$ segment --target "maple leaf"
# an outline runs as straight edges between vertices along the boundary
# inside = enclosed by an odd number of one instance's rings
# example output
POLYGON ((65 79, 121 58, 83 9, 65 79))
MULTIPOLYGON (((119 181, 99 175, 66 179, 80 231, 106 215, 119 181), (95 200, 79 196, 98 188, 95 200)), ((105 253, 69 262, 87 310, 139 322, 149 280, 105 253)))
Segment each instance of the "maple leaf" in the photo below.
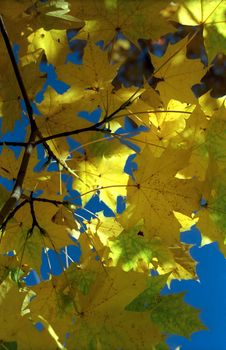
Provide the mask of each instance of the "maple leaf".
POLYGON ((131 230, 127 231, 123 231, 116 239, 110 241, 109 245, 111 252, 109 256, 112 257, 114 265, 119 265, 120 260, 122 263, 122 267, 124 271, 128 271, 132 269, 137 270, 139 267, 139 262, 143 262, 144 266, 142 267, 148 270, 149 264, 152 260, 153 254, 151 243, 150 241, 143 237, 144 235, 142 231, 143 227, 142 223, 138 224, 134 226, 131 230))
POLYGON ((105 247, 108 243, 108 240, 113 237, 117 237, 123 230, 123 228, 117 220, 116 218, 110 218, 112 217, 107 218, 101 213, 99 213, 97 218, 92 219, 90 223, 87 223, 87 226, 93 237, 97 236, 105 247))
POLYGON ((65 290, 68 286, 69 280, 65 282, 65 276, 63 275, 59 278, 50 276, 50 280, 44 282, 32 287, 32 291, 34 294, 33 298, 28 306, 31 313, 32 319, 37 322, 40 320, 39 315, 44 319, 51 325, 61 341, 63 342, 66 334, 72 326, 73 322, 73 318, 75 311, 73 308, 73 303, 72 299, 65 290))
POLYGON ((206 134, 206 147, 208 151, 210 159, 210 161, 214 161, 217 163, 219 167, 224 168, 225 168, 225 162, 224 141, 224 137, 226 130, 226 113, 225 106, 226 105, 222 104, 218 111, 213 114, 208 124, 208 126, 206 134))
POLYGON ((157 80, 157 90, 159 91, 161 98, 166 106, 171 99, 179 100, 181 102, 192 103, 190 104, 196 103, 196 99, 194 94, 191 89, 194 84, 201 79, 201 78, 205 73, 206 70, 203 66, 199 59, 194 60, 190 60, 186 58, 186 49, 187 39, 185 39, 176 44, 169 46, 165 54, 160 58, 152 56, 152 62, 155 67, 154 76, 157 80), (193 74, 190 74, 192 70, 193 74))
POLYGON ((156 276, 152 277, 149 282, 149 286, 140 294, 129 304, 125 308, 126 310, 138 312, 141 311, 150 312, 150 316, 152 320, 156 322, 160 327, 162 331, 167 333, 174 334, 179 334, 183 336, 187 337, 198 328, 199 330, 202 325, 198 318, 198 311, 194 308, 186 304, 183 300, 183 293, 173 295, 161 296, 159 295, 161 290, 164 286, 167 280, 168 276, 166 273, 166 275, 156 276), (189 319, 189 323, 187 322, 189 319))
POLYGON ((137 157, 138 172, 134 173, 135 179, 135 183, 131 178, 128 183, 127 193, 129 206, 128 207, 130 220, 131 227, 138 219, 143 218, 145 224, 148 228, 150 237, 160 236, 168 244, 178 241, 179 224, 173 214, 173 210, 189 215, 199 204, 199 196, 198 184, 195 179, 190 180, 175 178, 177 172, 185 166, 191 152, 184 150, 177 150, 177 152, 168 147, 159 159, 154 157, 149 147, 146 147, 137 157), (149 209, 144 211, 144 207, 149 209), (164 220, 160 219, 164 216, 164 220))
POLYGON ((184 1, 178 0, 179 7, 178 9, 172 18, 178 20, 181 24, 193 26, 196 32, 200 32, 204 40, 205 49, 207 52, 209 62, 212 62, 212 59, 221 51, 224 46, 224 37, 226 33, 224 24, 226 20, 225 11, 225 0, 218 0, 204 1, 200 0, 184 1))
POLYGON ((209 126, 209 120, 206 115, 202 112, 201 108, 197 105, 190 116, 186 121, 186 127, 182 133, 177 137, 176 137, 174 141, 179 143, 185 147, 191 150, 191 154, 188 166, 179 172, 187 178, 190 178, 194 176, 200 180, 200 181, 204 181, 208 165, 209 158, 206 141, 207 134, 209 126))
POLYGON ((167 5, 165 1, 150 1, 144 0, 143 2, 130 0, 125 3, 123 0, 115 0, 111 1, 97 0, 93 1, 89 0, 84 1, 76 4, 73 8, 73 14, 77 17, 85 20, 85 27, 80 31, 79 36, 83 38, 88 33, 90 37, 94 42, 97 40, 104 40, 106 44, 114 38, 120 32, 128 39, 132 41, 136 44, 137 40, 141 38, 151 39, 156 39, 171 29, 170 24, 158 13, 167 5), (157 17, 153 14, 158 14, 157 17))
POLYGON ((182 293, 176 295, 163 297, 159 304, 151 314, 151 319, 157 324, 159 324, 161 330, 168 333, 172 334, 176 333, 189 338, 189 335, 198 329, 204 328, 202 324, 198 318, 198 311, 194 308, 186 304, 183 299, 184 294, 182 293), (177 310, 180 310, 179 314, 177 310))
MULTIPOLYGON (((2 127, 2 132, 5 133, 12 130, 14 128, 16 120, 21 120, 21 105, 22 97, 20 89, 16 80, 14 72, 9 61, 6 63, 0 61, 3 65, 4 71, 1 71, 0 76, 0 87, 1 91, 0 98, 0 113, 3 118, 2 127)), ((24 77, 24 83, 26 87, 29 98, 33 99, 35 95, 42 87, 44 81, 39 73, 37 65, 39 64, 41 58, 39 53, 34 60, 34 62, 29 62, 25 64, 21 63, 21 70, 24 77)))
POLYGON ((72 243, 70 236, 70 232, 73 232, 72 229, 76 230, 77 226, 76 221, 71 218, 70 222, 65 220, 60 222, 56 220, 56 215, 58 212, 52 203, 45 203, 45 211, 42 210, 43 206, 42 202, 37 202, 32 204, 29 211, 29 204, 26 204, 19 209, 12 219, 5 226, 5 228, 1 235, 1 244, 0 248, 2 253, 14 250, 22 263, 25 263, 39 272, 41 261, 41 255, 42 249, 47 247, 56 250, 72 243))
MULTIPOLYGON (((31 191, 40 190, 46 194, 47 193, 52 196, 52 200, 53 199, 61 200, 66 192, 65 188, 62 188, 61 195, 57 195, 58 190, 60 190, 60 178, 58 173, 51 173, 47 171, 39 172, 34 170, 38 163, 38 160, 36 152, 33 152, 31 156, 30 162, 28 166, 28 174, 24 182, 24 193, 28 196, 30 196, 31 191)), ((22 152, 18 158, 17 158, 12 150, 7 147, 3 147, 3 149, 0 155, 1 166, 0 167, 0 176, 15 182, 19 169, 19 165, 23 157, 22 152)), ((7 195, 2 193, 2 194, 3 198, 7 195)))
POLYGON ((80 298, 81 308, 80 316, 74 326, 73 336, 69 338, 68 347, 75 341, 81 349, 85 347, 94 346, 98 344, 104 348, 110 344, 114 348, 122 346, 126 349, 141 349, 145 349, 150 346, 150 342, 154 345, 160 341, 161 337, 154 325, 148 319, 143 313, 141 317, 133 316, 132 318, 127 311, 124 311, 126 300, 131 299, 136 295, 137 291, 142 289, 141 285, 145 282, 143 278, 140 278, 143 274, 132 272, 123 273, 121 269, 111 267, 107 269, 98 275, 97 279, 91 288, 88 296, 84 296, 80 298), (145 324, 150 325, 147 333, 145 324))
POLYGON ((36 52, 44 52, 49 63, 59 64, 65 62, 67 53, 68 53, 67 40, 66 30, 56 30, 54 29, 47 31, 42 28, 40 28, 28 36, 27 40, 29 44, 27 48, 27 55, 36 52))
POLYGON ((66 50, 58 41, 59 35, 62 40, 63 37, 66 44, 66 28, 73 28, 77 30, 83 27, 84 23, 83 21, 69 14, 70 8, 68 2, 63 0, 39 1, 32 2, 29 0, 20 1, 14 0, 10 1, 10 3, 6 0, 1 0, 1 13, 8 29, 12 40, 20 45, 20 51, 24 56, 27 52, 27 49, 34 49, 47 48, 47 53, 52 53, 52 56, 48 55, 49 57, 54 59, 53 54, 57 50, 63 49, 66 50), (47 34, 48 39, 52 43, 51 47, 48 51, 48 47, 43 39, 42 34, 47 34), (27 47, 27 39, 30 41, 33 37, 33 46, 27 47), (58 38, 56 38, 56 33, 58 33, 58 38))
POLYGON ((12 256, 0 255, 0 284, 4 281, 13 270, 17 267, 18 263, 17 258, 14 256, 12 256))
POLYGON ((194 106, 188 105, 172 99, 168 104, 166 110, 160 108, 152 112, 149 120, 152 126, 152 133, 156 135, 156 139, 159 139, 159 141, 162 141, 162 145, 167 146, 168 142, 174 137, 179 134, 183 131, 185 127, 186 119, 189 118, 191 112, 194 108, 194 106), (153 126, 155 128, 153 131, 153 126))
POLYGON ((155 276, 150 279, 148 288, 146 289, 133 300, 125 307, 125 310, 132 311, 147 311, 152 309, 155 305, 160 300, 161 296, 159 295, 161 290, 162 290, 168 280, 169 274, 165 274, 163 275, 155 276))
POLYGON ((9 193, 4 186, 0 184, 0 209, 9 196, 9 193))
POLYGON ((77 111, 91 111, 98 107, 106 109, 102 107, 107 104, 108 94, 110 94, 113 89, 111 83, 117 74, 118 64, 110 65, 107 53, 89 41, 85 48, 82 65, 76 65, 70 62, 65 65, 57 67, 57 73, 59 78, 71 86, 70 92, 72 96, 74 96, 77 101, 77 111))
POLYGON ((145 284, 145 280, 143 274, 133 273, 123 273, 119 268, 108 268, 103 269, 98 261, 90 261, 88 266, 80 265, 80 267, 73 266, 61 276, 31 288, 37 294, 31 301, 29 307, 33 319, 36 320, 39 314, 56 330, 62 341, 65 331, 69 329, 72 333, 70 337, 67 341, 67 348, 70 348, 75 340, 79 348, 89 347, 91 343, 95 344, 99 343, 103 346, 110 343, 114 346, 124 345, 126 349, 135 342, 134 349, 140 346, 146 346, 145 341, 153 342, 153 344, 158 343, 161 337, 154 325, 143 315, 140 320, 136 317, 127 319, 128 313, 122 310, 126 300, 133 298, 142 288, 145 284), (145 331, 144 325, 148 321, 150 326, 151 334, 145 331), (130 327, 134 329, 135 334, 131 334, 130 327), (125 276, 123 284, 121 282, 122 276, 125 276), (48 298, 48 307, 46 307, 46 301, 48 298), (122 333, 118 333, 120 328, 122 328, 122 333), (139 335, 140 329, 144 330, 139 335), (62 321, 64 325, 62 328, 62 321))
POLYGON ((207 171, 207 175, 205 183, 203 187, 203 192, 202 197, 204 201, 200 211, 198 214, 199 221, 198 219, 197 227, 201 230, 202 234, 202 244, 205 244, 205 242, 217 241, 219 244, 222 251, 225 252, 225 180, 225 176, 224 174, 225 168, 219 168, 216 163, 212 161, 209 164, 207 171))
MULTIPOLYGON (((128 176, 124 171, 125 162, 128 157, 128 152, 122 152, 116 156, 98 158, 81 157, 79 163, 76 167, 76 171, 80 176, 83 181, 81 182, 79 178, 75 179, 73 183, 73 188, 81 193, 84 204, 92 197, 94 193, 100 192, 99 197, 102 201, 114 211, 116 207, 116 200, 117 196, 122 195, 126 195, 126 191, 128 176)), ((71 166, 73 164, 71 161, 71 166)))
MULTIPOLYGON (((56 343, 50 336, 46 329, 45 329, 40 333, 35 327, 31 319, 29 319, 28 313, 23 314, 23 310, 26 306, 26 297, 28 295, 26 290, 19 290, 17 284, 8 277, 5 281, 1 283, 0 288, 0 294, 1 314, 0 318, 2 326, 0 332, 1 342, 1 346, 3 349, 4 342, 6 346, 13 346, 13 349, 23 349, 27 350, 31 348, 35 350, 42 346, 48 346, 48 348, 52 350, 56 347, 56 343)), ((7 347, 7 349, 12 349, 9 347, 7 347)))
MULTIPOLYGON (((185 131, 186 121, 191 115, 195 107, 194 105, 188 105, 172 99, 169 102, 166 108, 160 106, 157 108, 149 108, 149 119, 148 123, 150 127, 147 131, 140 134, 134 137, 132 135, 131 139, 133 143, 138 145, 142 150, 147 144, 151 148, 154 155, 158 158, 170 144, 173 148, 182 143, 180 135, 185 131)), ((142 112, 141 118, 143 118, 143 114, 142 112)), ((141 97, 142 100, 143 93, 141 97)))

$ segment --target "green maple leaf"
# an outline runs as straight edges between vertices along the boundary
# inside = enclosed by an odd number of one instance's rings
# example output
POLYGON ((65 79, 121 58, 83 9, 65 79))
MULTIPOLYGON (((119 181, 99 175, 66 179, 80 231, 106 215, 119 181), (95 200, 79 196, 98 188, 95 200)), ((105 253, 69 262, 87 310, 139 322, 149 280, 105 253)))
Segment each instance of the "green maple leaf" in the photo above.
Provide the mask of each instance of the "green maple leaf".
POLYGON ((114 265, 121 263, 124 271, 128 271, 132 269, 136 270, 137 267, 140 261, 147 265, 147 267, 153 256, 152 251, 153 251, 152 246, 150 240, 146 239, 142 231, 143 225, 141 222, 136 225, 128 230, 124 230, 118 237, 109 242, 109 246, 111 250, 110 256, 113 260, 114 265))
POLYGON ((17 350, 17 342, 11 341, 13 342, 1 342, 0 345, 0 350, 17 350))
POLYGON ((125 307, 125 310, 132 311, 138 311, 136 312, 144 311, 148 311, 154 308, 159 301, 161 297, 160 294, 161 289, 163 288, 166 283, 169 276, 169 274, 164 274, 166 275, 161 275, 152 277, 149 282, 149 286, 130 303, 125 307))
POLYGON ((189 337, 194 332, 204 328, 204 327, 198 317, 199 311, 193 307, 185 303, 183 299, 184 293, 181 293, 173 295, 160 295, 160 292, 167 280, 168 274, 152 277, 149 283, 149 287, 140 294, 129 304, 125 308, 125 310, 139 312, 146 311, 150 312, 150 317, 154 324, 158 325, 161 331, 168 334, 178 334, 185 337, 189 337))

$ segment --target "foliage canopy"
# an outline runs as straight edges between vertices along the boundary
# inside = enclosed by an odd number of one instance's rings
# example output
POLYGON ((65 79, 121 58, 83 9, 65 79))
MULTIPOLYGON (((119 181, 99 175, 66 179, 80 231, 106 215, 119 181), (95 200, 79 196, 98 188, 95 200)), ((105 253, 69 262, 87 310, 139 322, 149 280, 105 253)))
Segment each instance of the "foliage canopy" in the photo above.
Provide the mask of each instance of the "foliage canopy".
POLYGON ((180 242, 180 233, 196 225, 202 232, 202 244, 216 240, 225 254, 226 227, 225 222, 225 149, 226 115, 224 98, 226 69, 225 42, 226 0, 177 0, 173 3, 167 0, 1 0, 0 77, 1 152, 0 157, 0 301, 0 349, 16 350, 54 349, 99 350, 159 350, 167 348, 163 341, 168 334, 177 334, 187 337, 204 327, 199 320, 199 311, 184 302, 182 293, 162 296, 161 289, 174 278, 187 279, 196 278, 195 264, 189 254, 190 245, 180 242), (41 278, 42 256, 48 260, 49 278, 29 287, 23 279, 33 268, 41 278), (72 263, 68 249, 72 246, 81 252, 78 261, 72 263), (59 276, 54 276, 52 254, 63 271, 59 276), (150 270, 157 271, 157 276, 150 276, 150 270))

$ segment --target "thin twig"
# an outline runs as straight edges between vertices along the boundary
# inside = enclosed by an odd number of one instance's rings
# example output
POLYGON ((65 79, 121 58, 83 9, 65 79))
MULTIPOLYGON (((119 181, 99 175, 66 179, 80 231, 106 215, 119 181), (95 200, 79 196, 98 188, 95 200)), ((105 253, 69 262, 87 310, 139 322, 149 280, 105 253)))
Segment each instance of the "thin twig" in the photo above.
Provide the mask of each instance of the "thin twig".
POLYGON ((67 201, 51 200, 52 199, 42 198, 32 198, 32 201, 35 202, 35 201, 38 202, 43 202, 50 203, 56 206, 61 205, 68 206, 69 204, 69 202, 67 201))
POLYGON ((78 134, 85 132, 92 131, 100 132, 104 132, 105 130, 99 128, 105 124, 113 119, 113 118, 118 112, 123 110, 131 104, 131 100, 137 92, 135 92, 131 97, 113 112, 100 121, 95 124, 88 127, 73 130, 60 133, 52 135, 50 135, 34 142, 33 145, 35 146, 44 142, 59 138, 65 137, 78 134))
POLYGON ((9 141, 0 141, 0 146, 7 146, 22 147, 27 147, 28 143, 27 142, 23 142, 9 141))

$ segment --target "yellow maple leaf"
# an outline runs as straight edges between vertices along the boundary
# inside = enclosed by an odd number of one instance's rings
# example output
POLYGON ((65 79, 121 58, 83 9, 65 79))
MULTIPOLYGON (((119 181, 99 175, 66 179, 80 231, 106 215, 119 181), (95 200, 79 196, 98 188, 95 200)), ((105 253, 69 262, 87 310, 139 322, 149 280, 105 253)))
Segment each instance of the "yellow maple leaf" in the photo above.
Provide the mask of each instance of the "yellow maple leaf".
POLYGON ((204 39, 204 43, 208 56, 210 64, 211 62, 218 52, 221 52, 225 45, 224 38, 226 34, 225 25, 226 20, 225 11, 225 7, 226 3, 225 0, 213 0, 209 1, 195 0, 187 1, 181 0, 176 1, 180 6, 172 18, 175 19, 182 24, 187 25, 195 26, 197 32, 200 31, 204 39))
POLYGON ((226 121, 226 110, 224 102, 217 112, 215 112, 212 116, 209 121, 208 126, 206 133, 206 147, 208 151, 210 159, 211 160, 215 161, 219 167, 224 168, 225 168, 225 160, 226 162, 224 147, 225 149, 225 143, 226 121))
POLYGON ((80 29, 85 23, 71 15, 69 15, 70 7, 69 3, 66 1, 37 2, 33 3, 29 0, 24 0, 20 1, 14 0, 11 1, 3 0, 1 2, 1 13, 5 24, 8 30, 10 39, 20 45, 20 53, 24 55, 28 52, 30 53, 35 50, 45 49, 47 56, 51 62, 64 62, 64 57, 56 57, 55 54, 61 52, 59 51, 66 53, 67 45, 63 47, 62 43, 66 44, 66 28, 80 29), (46 36, 48 39, 49 48, 45 42, 42 35, 46 36), (62 41, 61 46, 57 39, 62 41))
MULTIPOLYGON (((0 113, 3 118, 2 128, 2 132, 5 133, 12 130, 14 128, 16 120, 21 120, 21 115, 22 111, 21 107, 22 95, 8 56, 6 56, 6 63, 0 59, 0 63, 2 63, 2 69, 0 73, 0 113)), ((34 60, 34 62, 29 63, 20 65, 21 73, 23 76, 24 84, 28 95, 30 99, 33 99, 35 95, 41 88, 44 82, 44 80, 41 75, 38 71, 37 65, 40 61, 40 54, 34 60)))
POLYGON ((106 51, 104 51, 96 45, 89 42, 85 48, 82 65, 76 65, 69 62, 65 65, 57 66, 57 73, 59 78, 71 86, 69 92, 78 104, 76 109, 78 112, 83 110, 90 111, 95 109, 95 107, 101 107, 106 102, 107 96, 113 88, 111 83, 117 73, 118 65, 116 64, 113 65, 109 63, 109 59, 106 51))
POLYGON ((198 220, 197 226, 200 230, 202 234, 202 245, 210 242, 217 241, 220 247, 221 251, 225 253, 225 243, 226 241, 225 236, 226 232, 225 225, 225 168, 218 167, 217 163, 213 160, 209 162, 207 171, 207 175, 203 187, 202 199, 205 201, 197 215, 199 219, 198 220))
POLYGON ((40 28, 28 36, 27 41, 28 39, 28 43, 27 53, 29 54, 35 52, 44 50, 48 63, 57 64, 64 63, 66 60, 66 56, 69 51, 67 45, 67 41, 66 30, 58 30, 52 29, 47 31, 42 28, 40 28))
POLYGON ((169 144, 176 149, 180 141, 180 136, 184 129, 186 125, 186 121, 190 116, 195 107, 194 105, 188 105, 172 99, 169 102, 166 108, 161 107, 149 109, 149 123, 150 129, 133 137, 131 137, 131 141, 136 144, 142 149, 147 145, 151 148, 156 157, 160 156, 162 154, 169 144))
POLYGON ((0 330, 1 345, 4 349, 4 342, 6 347, 11 341, 19 349, 29 350, 30 349, 38 350, 41 347, 46 348, 53 350, 56 348, 56 343, 49 334, 45 328, 40 332, 37 330, 29 317, 29 313, 26 313, 22 316, 24 305, 26 295, 28 295, 26 290, 19 290, 17 284, 8 277, 0 286, 0 300, 1 310, 0 321, 2 326, 0 330))
POLYGON ((131 226, 142 217, 149 233, 150 237, 161 237, 166 244, 178 243, 179 239, 179 224, 172 211, 178 211, 189 216, 199 205, 200 193, 198 182, 194 179, 189 180, 176 178, 177 172, 185 166, 190 156, 190 152, 185 150, 166 149, 159 159, 154 157, 148 145, 137 157, 138 171, 134 173, 135 178, 135 182, 130 178, 127 190, 128 205, 128 210, 123 213, 128 217, 131 226))
POLYGON ((205 74, 206 70, 203 65, 199 59, 191 60, 186 58, 186 50, 187 38, 174 45, 169 45, 169 46, 165 54, 160 58, 152 56, 152 61, 155 68, 154 74, 155 78, 159 79, 156 89, 159 91, 161 98, 166 106, 171 99, 179 100, 181 102, 196 104, 196 99, 194 94, 191 89, 194 84, 200 81, 201 77, 205 74))
POLYGON ((98 216, 98 221, 95 219, 92 220, 89 226, 90 230, 96 234, 100 237, 100 239, 104 245, 107 245, 107 242, 110 237, 116 237, 122 232, 123 228, 118 221, 114 218, 106 218, 101 212, 98 216))
POLYGON ((197 105, 190 116, 186 121, 186 127, 182 133, 174 141, 181 144, 185 148, 191 150, 191 155, 189 160, 189 164, 179 173, 187 178, 191 178, 194 176, 201 181, 205 179, 208 163, 209 158, 208 153, 206 142, 206 138, 210 122, 208 117, 204 114, 200 107, 197 105))
POLYGON ((159 12, 168 4, 163 0, 156 1, 144 0, 142 2, 135 0, 130 0, 126 2, 122 0, 93 0, 95 1, 87 0, 82 2, 78 2, 73 6, 72 13, 77 17, 85 20, 85 26, 79 33, 79 37, 84 38, 88 33, 90 37, 94 42, 101 39, 105 41, 106 44, 116 36, 118 32, 122 32, 127 38, 136 44, 138 39, 156 39, 165 33, 170 31, 171 28, 170 23, 168 23, 159 12))
POLYGON ((73 167, 73 162, 71 162, 71 165, 79 175, 82 180, 82 182, 78 179, 75 178, 73 184, 73 188, 81 193, 84 205, 98 190, 100 192, 99 196, 102 201, 110 208, 115 212, 116 206, 116 200, 118 195, 124 196, 126 195, 126 191, 128 176, 124 171, 124 167, 130 151, 126 152, 121 152, 117 155, 106 157, 105 156, 96 158, 92 157, 89 160, 89 157, 80 157, 79 163, 73 167))
POLYGON ((142 290, 142 286, 145 286, 147 277, 140 273, 134 272, 124 272, 119 268, 113 267, 107 269, 98 275, 95 282, 91 287, 88 296, 79 296, 81 310, 80 314, 72 329, 73 333, 68 342, 69 349, 75 341, 78 346, 82 348, 86 348, 92 344, 106 348, 110 343, 113 348, 121 346, 125 349, 148 349, 151 344, 156 344, 160 341, 161 336, 158 330, 146 315, 146 313, 132 314, 124 310, 125 305, 136 295, 142 290), (145 325, 148 325, 148 333, 145 325))
POLYGON ((41 261, 41 253, 43 248, 49 248, 56 251, 65 246, 73 243, 70 237, 70 233, 73 233, 73 229, 77 231, 77 224, 71 213, 71 217, 62 222, 56 221, 56 216, 58 212, 54 204, 46 202, 43 207, 43 202, 36 202, 34 205, 34 214, 28 204, 26 204, 16 212, 13 218, 6 225, 5 230, 1 234, 1 239, 0 250, 3 254, 9 251, 15 250, 20 262, 20 265, 25 263, 39 272, 41 261))

